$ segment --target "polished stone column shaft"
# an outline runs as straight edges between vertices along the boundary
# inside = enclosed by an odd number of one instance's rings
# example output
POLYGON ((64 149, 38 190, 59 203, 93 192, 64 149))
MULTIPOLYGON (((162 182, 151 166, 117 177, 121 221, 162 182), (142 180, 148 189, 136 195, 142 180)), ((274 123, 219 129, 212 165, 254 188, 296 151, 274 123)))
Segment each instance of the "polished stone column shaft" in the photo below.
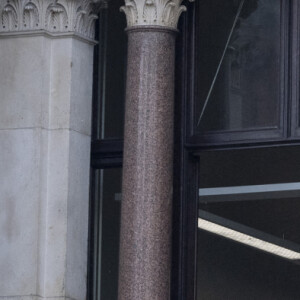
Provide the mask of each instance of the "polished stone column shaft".
POLYGON ((158 26, 139 26, 128 29, 128 59, 126 103, 124 149, 122 214, 121 222, 120 270, 119 277, 119 300, 169 300, 170 282, 171 242, 172 186, 173 146, 173 116, 174 94, 174 56, 176 31, 171 29, 158 26))

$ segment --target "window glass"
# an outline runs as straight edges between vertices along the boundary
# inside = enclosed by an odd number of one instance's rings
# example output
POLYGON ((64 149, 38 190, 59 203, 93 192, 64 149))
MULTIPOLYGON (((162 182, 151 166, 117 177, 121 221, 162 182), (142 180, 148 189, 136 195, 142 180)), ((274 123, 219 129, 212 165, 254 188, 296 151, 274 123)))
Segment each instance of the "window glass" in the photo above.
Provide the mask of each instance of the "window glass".
POLYGON ((199 207, 198 218, 197 282, 197 289, 198 299, 298 299, 300 291, 300 235, 299 231, 300 221, 300 147, 289 147, 240 150, 214 151, 202 153, 200 157, 199 207))
POLYGON ((236 0, 221 1, 217 0, 203 0, 199 5, 199 10, 196 48, 197 64, 197 91, 195 113, 194 117, 196 132, 200 133, 212 131, 236 131, 263 128, 278 128, 280 123, 280 104, 281 38, 281 0, 250 0, 246 1, 236 0), (204 110, 206 101, 207 105, 204 110))
POLYGON ((126 27, 126 19, 119 11, 122 1, 119 1, 109 1, 107 8, 102 9, 99 16, 98 28, 97 33, 98 33, 99 45, 96 46, 95 54, 94 101, 93 116, 94 120, 93 125, 93 140, 111 138, 123 138, 124 116, 125 88, 126 57, 127 45, 127 38, 124 30, 126 27))
POLYGON ((92 299, 97 300, 104 300, 108 299, 113 300, 118 300, 118 275, 119 253, 120 226, 121 192, 121 184, 122 168, 111 169, 103 169, 94 171, 94 186, 92 206, 93 219, 91 240, 92 239, 93 258, 92 261, 92 299))
POLYGON ((294 300, 299 299, 300 288, 299 271, 299 265, 274 255, 269 254, 219 236, 200 229, 198 231, 198 241, 197 264, 198 271, 197 282, 197 300, 221 300, 225 299, 256 300, 283 300, 294 300))

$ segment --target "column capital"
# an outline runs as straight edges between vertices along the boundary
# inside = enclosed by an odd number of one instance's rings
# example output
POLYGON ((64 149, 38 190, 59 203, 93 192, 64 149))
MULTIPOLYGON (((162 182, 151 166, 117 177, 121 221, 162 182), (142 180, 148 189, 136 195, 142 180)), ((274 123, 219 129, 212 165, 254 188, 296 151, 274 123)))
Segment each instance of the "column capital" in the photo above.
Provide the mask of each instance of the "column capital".
POLYGON ((58 33, 74 33, 89 39, 94 39, 95 34, 94 25, 97 15, 98 10, 106 5, 107 0, 2 0, 0 3, 0 34, 7 33, 18 33, 39 32, 44 31, 55 34, 58 33))
MULTIPOLYGON (((183 0, 125 0, 125 5, 120 8, 126 15, 128 28, 135 26, 161 26, 173 29, 176 29, 179 18, 182 12, 186 11, 186 7, 182 4, 183 0)), ((192 2, 195 0, 190 0, 188 1, 192 2)))

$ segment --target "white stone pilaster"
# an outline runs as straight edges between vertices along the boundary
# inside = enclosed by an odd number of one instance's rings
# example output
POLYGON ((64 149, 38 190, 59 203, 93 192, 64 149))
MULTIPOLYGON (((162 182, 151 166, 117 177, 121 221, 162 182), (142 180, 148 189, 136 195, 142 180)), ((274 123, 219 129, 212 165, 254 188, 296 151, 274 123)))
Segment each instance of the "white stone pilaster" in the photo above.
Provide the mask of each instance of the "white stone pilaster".
POLYGON ((82 0, 48 1, 9 0, 0 2, 0 146, 1 150, 0 165, 0 299, 44 299, 85 299, 86 295, 88 221, 91 112, 93 60, 93 24, 88 22, 95 19, 96 10, 95 1, 82 0), (53 23, 62 26, 54 28, 53 23), (50 9, 50 15, 46 13, 50 9))

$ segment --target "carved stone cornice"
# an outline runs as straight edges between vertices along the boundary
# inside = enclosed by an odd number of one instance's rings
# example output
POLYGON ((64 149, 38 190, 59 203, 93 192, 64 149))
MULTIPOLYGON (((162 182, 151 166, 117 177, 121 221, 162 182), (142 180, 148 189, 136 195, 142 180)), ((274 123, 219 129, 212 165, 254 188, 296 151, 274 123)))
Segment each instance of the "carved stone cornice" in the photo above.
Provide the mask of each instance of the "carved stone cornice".
POLYGON ((0 0, 0 33, 8 33, 38 31, 44 30, 51 33, 76 33, 83 37, 90 39, 94 39, 95 34, 94 25, 97 18, 97 13, 100 8, 106 5, 106 0, 0 0))
MULTIPOLYGON (((125 0, 125 5, 121 7, 121 11, 123 11, 126 15, 127 21, 127 25, 129 28, 135 26, 162 26, 167 27, 172 29, 176 29, 179 18, 182 12, 186 11, 186 7, 180 4, 184 1, 182 0, 125 0)), ((192 2, 195 0, 190 0, 188 1, 192 2)))

